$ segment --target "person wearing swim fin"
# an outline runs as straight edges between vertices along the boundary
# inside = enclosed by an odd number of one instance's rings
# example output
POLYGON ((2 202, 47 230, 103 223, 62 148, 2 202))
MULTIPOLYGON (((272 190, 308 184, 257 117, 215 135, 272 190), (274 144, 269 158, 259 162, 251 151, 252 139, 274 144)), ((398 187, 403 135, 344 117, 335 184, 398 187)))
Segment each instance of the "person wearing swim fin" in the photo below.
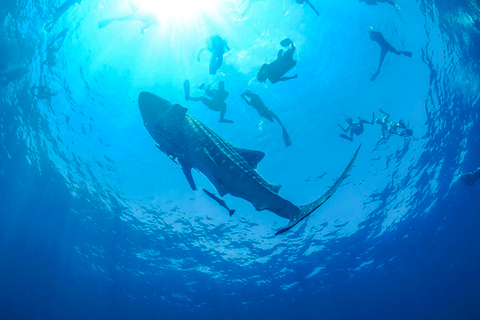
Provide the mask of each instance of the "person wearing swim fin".
POLYGON ((382 119, 376 119, 376 121, 375 122, 381 126, 382 134, 382 138, 384 137, 387 132, 391 134, 407 137, 411 136, 413 134, 413 130, 407 128, 403 120, 399 120, 398 124, 394 122, 389 120, 390 116, 390 115, 381 109, 380 108, 380 112, 384 114, 386 116, 382 119), (399 133, 397 132, 398 128, 404 129, 403 131, 399 133))
POLYGON ((272 123, 274 119, 278 122, 282 129, 283 134, 283 138, 285 146, 287 147, 291 146, 291 140, 283 124, 276 114, 265 105, 258 94, 253 93, 247 89, 241 96, 247 104, 252 106, 256 109, 260 116, 264 117, 272 123))
POLYGON ((338 125, 344 132, 345 133, 339 135, 339 138, 340 137, 353 142, 353 135, 359 135, 363 133, 364 131, 364 123, 374 125, 375 115, 373 112, 372 116, 372 120, 371 122, 366 120, 364 120, 359 117, 358 118, 359 122, 353 122, 353 120, 350 116, 345 116, 345 120, 347 123, 347 125, 344 129, 339 123, 338 125), (350 132, 350 136, 346 135, 347 132, 350 132))
POLYGON ((476 181, 480 179, 480 167, 475 170, 476 171, 463 173, 460 177, 464 182, 467 185, 473 185, 476 181))
POLYGON ((47 54, 46 60, 42 62, 47 65, 52 66, 56 64, 56 54, 61 48, 63 44, 64 43, 69 30, 65 28, 48 44, 46 51, 46 56, 47 54))
POLYGON ((219 122, 224 123, 233 123, 232 120, 223 119, 225 114, 227 105, 226 105, 225 101, 229 94, 224 88, 224 81, 220 81, 218 84, 218 89, 213 89, 209 86, 204 87, 203 83, 200 87, 200 89, 205 91, 205 96, 194 97, 190 96, 190 81, 185 79, 184 83, 184 87, 185 99, 188 101, 200 101, 210 109, 214 111, 220 112, 220 117, 219 122))
POLYGON ((210 51, 212 54, 209 67, 209 75, 215 75, 218 70, 221 66, 223 62, 223 57, 226 51, 230 51, 230 48, 228 47, 226 39, 222 39, 219 35, 215 35, 206 39, 206 46, 200 50, 197 56, 197 60, 200 61, 200 57, 202 53, 206 50, 210 51))
POLYGON ((277 55, 277 59, 269 64, 263 64, 257 75, 257 81, 264 82, 268 79, 271 83, 275 83, 279 81, 285 81, 299 77, 296 73, 294 76, 288 77, 283 76, 296 65, 296 61, 293 58, 293 54, 296 48, 290 38, 286 38, 279 43, 284 47, 289 47, 284 53, 282 49, 280 49, 277 55))
POLYGON ((363 2, 368 5, 377 5, 379 3, 385 3, 390 4, 394 6, 398 9, 400 9, 400 7, 392 0, 360 0, 358 1, 363 2))
POLYGON ((412 53, 407 51, 399 51, 389 44, 385 39, 381 33, 381 32, 371 30, 369 31, 371 40, 378 43, 379 44, 381 48, 381 52, 379 64, 377 70, 377 71, 369 80, 374 81, 377 77, 380 72, 380 70, 386 55, 389 51, 397 55, 401 55, 402 54, 408 57, 412 57, 412 53))
POLYGON ((114 18, 100 21, 98 24, 99 28, 103 28, 107 26, 112 22, 117 21, 121 22, 122 21, 132 21, 134 20, 142 22, 145 24, 141 30, 141 34, 143 35, 145 31, 149 28, 154 25, 158 25, 159 23, 157 15, 154 13, 141 10, 130 0, 128 2, 132 12, 131 14, 117 18, 114 18))
POLYGON ((312 8, 317 15, 319 15, 318 11, 315 8, 312 3, 308 0, 295 0, 296 2, 297 3, 301 5, 301 4, 306 3, 312 8))

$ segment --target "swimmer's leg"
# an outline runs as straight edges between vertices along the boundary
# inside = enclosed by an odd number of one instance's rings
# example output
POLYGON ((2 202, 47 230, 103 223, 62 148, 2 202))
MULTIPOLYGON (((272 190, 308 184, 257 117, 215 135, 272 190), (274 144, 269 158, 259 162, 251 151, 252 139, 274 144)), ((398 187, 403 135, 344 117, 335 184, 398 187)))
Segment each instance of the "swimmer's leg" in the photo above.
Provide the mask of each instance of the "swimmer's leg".
POLYGON ((353 142, 353 138, 348 136, 345 134, 340 134, 339 137, 343 138, 352 142, 353 142))
POLYGON ((219 122, 222 123, 235 123, 231 120, 224 119, 224 116, 226 112, 226 104, 220 111, 220 117, 219 122))
POLYGON ((314 11, 317 15, 319 15, 318 11, 317 11, 310 1, 306 0, 305 1, 314 11))

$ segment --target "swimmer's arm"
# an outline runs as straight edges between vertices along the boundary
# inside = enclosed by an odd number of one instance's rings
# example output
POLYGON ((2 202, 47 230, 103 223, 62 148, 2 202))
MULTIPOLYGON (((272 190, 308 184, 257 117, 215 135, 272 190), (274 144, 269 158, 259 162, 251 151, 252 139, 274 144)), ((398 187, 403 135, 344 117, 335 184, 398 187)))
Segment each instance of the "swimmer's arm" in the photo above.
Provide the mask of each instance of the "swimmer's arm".
POLYGON ((380 108, 380 112, 384 114, 389 117, 390 115, 381 109, 380 108))
POLYGON ((343 128, 339 123, 338 126, 342 129, 344 133, 348 132, 350 128, 350 127, 348 124, 346 128, 343 128))
POLYGON ((252 105, 251 100, 252 99, 247 98, 245 94, 243 92, 241 96, 243 98, 248 105, 252 105))

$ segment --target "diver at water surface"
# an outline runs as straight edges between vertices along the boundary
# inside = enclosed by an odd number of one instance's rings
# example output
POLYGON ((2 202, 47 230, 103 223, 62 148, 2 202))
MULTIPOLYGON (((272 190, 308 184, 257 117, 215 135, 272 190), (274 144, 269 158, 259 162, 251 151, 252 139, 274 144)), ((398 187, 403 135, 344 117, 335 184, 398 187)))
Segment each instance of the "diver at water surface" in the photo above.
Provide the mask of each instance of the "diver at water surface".
POLYGON ((58 93, 54 91, 47 85, 38 85, 40 86, 35 86, 31 88, 31 92, 33 96, 37 97, 38 99, 45 100, 49 100, 54 96, 58 95, 58 93), (35 92, 36 90, 36 94, 35 92))
POLYGON ((363 2, 368 5, 376 5, 380 3, 386 3, 394 6, 395 8, 400 9, 402 8, 392 0, 360 0, 358 1, 363 2))
POLYGON ((284 52, 281 48, 277 54, 277 59, 269 64, 263 64, 257 75, 257 80, 264 83, 267 79, 271 81, 269 82, 275 83, 279 81, 285 81, 299 77, 296 73, 294 76, 288 77, 284 77, 285 73, 292 69, 296 65, 296 61, 293 58, 293 54, 296 48, 290 38, 286 38, 279 43, 284 47, 289 47, 289 49, 284 52))
POLYGON ((369 32, 372 41, 376 42, 380 45, 381 49, 380 61, 378 67, 377 72, 372 76, 370 80, 374 81, 380 72, 380 70, 386 55, 389 51, 397 55, 403 54, 404 55, 408 57, 412 57, 412 53, 407 51, 399 51, 397 50, 387 42, 381 33, 376 31, 370 30, 369 32))
POLYGON ((45 61, 42 63, 52 66, 56 64, 56 54, 61 48, 65 40, 69 30, 65 28, 51 41, 48 43, 46 51, 47 57, 45 61))
POLYGON ((371 122, 366 120, 364 120, 359 117, 358 118, 359 122, 353 122, 352 118, 348 116, 345 116, 345 120, 347 123, 347 125, 344 129, 339 123, 338 125, 344 132, 344 134, 340 134, 339 137, 340 137, 353 142, 353 135, 359 135, 363 133, 364 131, 364 123, 374 125, 375 116, 373 112, 372 116, 372 120, 371 122), (346 135, 345 133, 349 132, 350 130, 350 136, 346 135))
POLYGON ((304 3, 307 3, 314 11, 318 16, 319 14, 318 12, 309 0, 295 0, 297 4, 301 4, 300 5, 304 3))
POLYGON ((460 177, 464 182, 467 185, 473 185, 476 181, 480 179, 480 167, 475 170, 476 171, 463 173, 460 177))
POLYGON ((398 124, 394 122, 389 120, 390 119, 390 115, 381 109, 380 108, 380 112, 384 114, 386 116, 382 119, 376 119, 376 121, 375 122, 381 126, 382 134, 382 138, 384 137, 387 132, 391 134, 407 137, 411 136, 413 134, 413 130, 407 128, 403 120, 399 120, 398 124), (397 132, 398 128, 404 129, 403 131, 399 133, 397 132))
POLYGON ((200 50, 197 56, 197 60, 200 61, 200 57, 202 53, 206 50, 210 51, 212 54, 209 67, 209 74, 215 75, 218 70, 221 66, 223 62, 223 57, 226 51, 231 51, 227 44, 226 40, 217 35, 213 35, 205 40, 206 46, 200 50))
POLYGON ((199 88, 205 91, 205 96, 194 97, 190 96, 190 81, 185 79, 184 84, 185 99, 188 101, 200 101, 210 109, 214 111, 220 112, 220 117, 219 122, 224 123, 233 123, 232 120, 223 119, 225 114, 227 105, 226 105, 225 101, 229 94, 224 88, 224 81, 220 81, 218 84, 218 89, 213 89, 209 86, 204 87, 203 83, 199 88))
POLYGON ((158 17, 153 13, 141 10, 131 1, 127 1, 132 11, 132 13, 128 15, 117 18, 114 18, 100 21, 98 24, 99 28, 105 27, 111 23, 115 21, 121 22, 122 21, 139 21, 145 24, 141 31, 142 36, 145 31, 149 28, 154 25, 159 25, 158 17))
POLYGON ((245 101, 248 104, 254 107, 258 111, 259 115, 268 119, 271 123, 274 119, 278 122, 282 129, 285 146, 291 146, 291 140, 283 124, 276 114, 265 105, 258 94, 253 93, 247 89, 241 96, 245 101))
POLYGON ((62 4, 56 11, 54 16, 52 20, 46 23, 44 27, 46 31, 50 32, 60 17, 65 13, 74 5, 81 2, 81 0, 68 0, 62 4))

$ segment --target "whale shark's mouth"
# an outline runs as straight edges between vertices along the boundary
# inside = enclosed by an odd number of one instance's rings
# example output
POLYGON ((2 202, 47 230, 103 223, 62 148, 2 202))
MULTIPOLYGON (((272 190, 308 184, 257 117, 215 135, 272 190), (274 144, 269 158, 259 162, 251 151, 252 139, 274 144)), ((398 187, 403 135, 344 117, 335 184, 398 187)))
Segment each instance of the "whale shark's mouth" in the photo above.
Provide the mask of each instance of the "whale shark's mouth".
POLYGON ((180 23, 185 24, 195 24, 200 20, 207 18, 211 19, 217 15, 217 8, 225 1, 219 0, 173 0, 169 1, 163 0, 133 0, 140 10, 147 12, 150 12, 156 15, 161 25, 171 25, 180 23))

